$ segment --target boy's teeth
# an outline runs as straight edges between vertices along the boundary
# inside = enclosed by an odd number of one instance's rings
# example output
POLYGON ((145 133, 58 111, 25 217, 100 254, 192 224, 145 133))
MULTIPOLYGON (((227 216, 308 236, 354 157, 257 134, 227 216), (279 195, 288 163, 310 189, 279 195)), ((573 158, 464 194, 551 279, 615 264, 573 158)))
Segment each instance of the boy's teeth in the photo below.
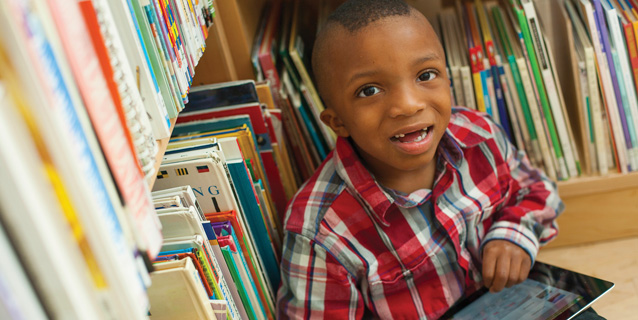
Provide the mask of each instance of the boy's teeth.
MULTIPOLYGON (((417 137, 412 139, 411 141, 401 141, 406 139, 400 139, 405 137, 407 135, 406 134, 399 134, 394 136, 394 139, 398 140, 399 142, 404 143, 418 142, 422 140, 427 136, 428 132, 428 128, 425 128, 418 131, 418 135, 417 137)), ((410 132, 412 133, 408 133, 408 135, 413 136, 414 136, 417 132, 410 132)))
MULTIPOLYGON (((422 132, 420 133, 422 134, 420 140, 418 138, 417 141, 423 140, 422 139, 427 135, 428 129, 428 128, 421 129, 422 132)), ((393 137, 397 139, 405 137, 405 134, 398 134, 393 137)))

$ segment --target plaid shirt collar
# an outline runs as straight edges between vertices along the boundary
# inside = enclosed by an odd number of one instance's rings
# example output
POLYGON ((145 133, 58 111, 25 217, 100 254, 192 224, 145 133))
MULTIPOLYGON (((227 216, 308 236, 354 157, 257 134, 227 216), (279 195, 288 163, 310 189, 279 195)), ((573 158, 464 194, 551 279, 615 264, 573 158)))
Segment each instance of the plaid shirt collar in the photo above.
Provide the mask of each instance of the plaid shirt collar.
MULTIPOLYGON (((349 140, 339 137, 334 150, 333 161, 338 175, 343 179, 349 192, 363 204, 381 225, 389 225, 385 218, 386 213, 393 204, 405 207, 412 207, 423 204, 433 194, 427 189, 418 190, 409 195, 404 195, 393 192, 387 192, 376 180, 363 164, 352 144, 349 140)), ((464 159, 463 149, 475 146, 485 141, 489 136, 487 129, 477 125, 468 126, 466 121, 463 126, 458 124, 459 120, 457 116, 453 114, 447 129, 440 142, 437 151, 437 158, 440 165, 450 164, 452 168, 457 168, 464 159)), ((436 172, 441 172, 438 167, 436 172)), ((437 177, 436 182, 441 178, 437 177)))

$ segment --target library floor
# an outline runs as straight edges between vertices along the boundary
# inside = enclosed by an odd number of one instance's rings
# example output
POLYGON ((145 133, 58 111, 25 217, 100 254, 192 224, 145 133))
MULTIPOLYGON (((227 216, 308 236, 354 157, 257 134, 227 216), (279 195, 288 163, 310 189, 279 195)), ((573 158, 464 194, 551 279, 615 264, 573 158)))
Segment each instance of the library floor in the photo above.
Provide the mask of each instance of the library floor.
POLYGON ((583 273, 601 278, 615 283, 615 287, 607 294, 593 304, 593 308, 602 316, 609 320, 623 320, 638 319, 638 237, 585 245, 542 249, 539 253, 538 260, 583 273))

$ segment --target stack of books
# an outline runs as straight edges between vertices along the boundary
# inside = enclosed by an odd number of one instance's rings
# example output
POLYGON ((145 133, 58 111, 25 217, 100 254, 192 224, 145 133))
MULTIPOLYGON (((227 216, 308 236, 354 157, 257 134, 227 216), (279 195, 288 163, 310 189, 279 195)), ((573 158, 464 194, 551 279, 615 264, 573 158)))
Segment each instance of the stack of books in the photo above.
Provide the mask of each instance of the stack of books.
POLYGON ((550 1, 513 0, 497 2, 476 0, 472 2, 457 1, 455 6, 440 11, 438 28, 447 56, 453 99, 456 103, 488 113, 500 124, 518 148, 527 152, 532 164, 543 168, 551 178, 564 180, 583 174, 606 174, 612 170, 624 173, 637 170, 635 142, 637 124, 636 72, 631 71, 638 60, 634 23, 637 19, 634 1, 620 0, 576 0, 550 1), (567 43, 550 42, 543 32, 543 18, 540 13, 551 16, 553 38, 567 43), (553 44, 567 49, 560 61, 567 62, 566 66, 555 64, 553 44), (563 92, 566 88, 572 89, 566 97, 563 92), (574 133, 572 126, 580 130, 574 133))
POLYGON ((213 9, 211 1, 174 0, 87 1, 10 0, 0 2, 0 107, 2 111, 2 141, 0 147, 0 169, 3 179, 0 201, 0 247, 8 258, 3 260, 0 283, 12 283, 1 298, 4 306, 0 312, 0 318, 144 319, 148 317, 149 301, 147 290, 151 283, 152 262, 163 248, 162 226, 154 207, 148 182, 156 177, 155 157, 158 152, 157 139, 168 138, 172 129, 170 120, 183 108, 195 67, 202 54, 213 9))

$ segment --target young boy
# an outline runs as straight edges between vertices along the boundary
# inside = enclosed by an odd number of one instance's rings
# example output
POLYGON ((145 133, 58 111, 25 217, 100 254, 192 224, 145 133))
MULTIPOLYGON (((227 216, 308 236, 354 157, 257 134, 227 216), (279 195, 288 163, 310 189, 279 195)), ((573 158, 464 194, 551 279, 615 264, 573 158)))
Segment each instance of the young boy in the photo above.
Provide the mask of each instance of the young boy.
POLYGON ((554 184, 541 172, 531 167, 525 155, 517 151, 497 125, 485 115, 462 108, 452 108, 444 52, 431 25, 421 13, 399 0, 354 0, 341 5, 330 17, 318 35, 313 52, 313 68, 318 88, 327 108, 320 117, 339 137, 335 149, 293 199, 287 213, 282 263, 282 281, 277 300, 278 315, 283 318, 357 319, 375 317, 386 319, 436 319, 458 300, 483 285, 495 292, 525 280, 539 248, 557 235, 554 219, 563 209, 554 184))

